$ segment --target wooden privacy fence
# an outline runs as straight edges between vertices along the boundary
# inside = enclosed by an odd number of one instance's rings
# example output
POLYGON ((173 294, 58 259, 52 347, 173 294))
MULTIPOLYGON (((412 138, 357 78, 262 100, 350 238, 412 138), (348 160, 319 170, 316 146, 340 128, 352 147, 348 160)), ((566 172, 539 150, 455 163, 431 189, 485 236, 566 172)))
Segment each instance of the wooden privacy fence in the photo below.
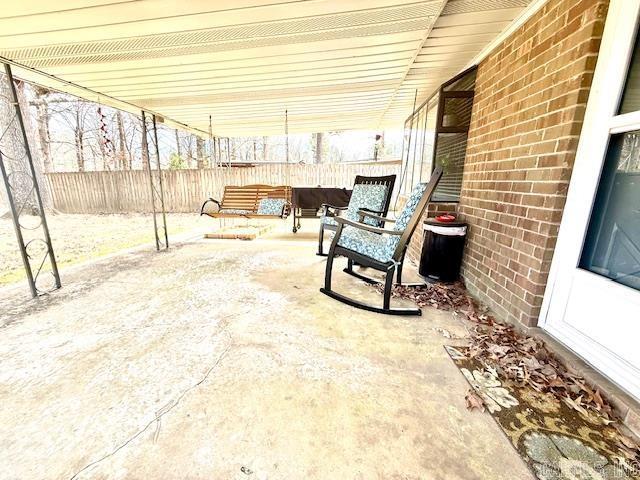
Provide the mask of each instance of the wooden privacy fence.
MULTIPOLYGON (((326 186, 351 187, 356 175, 380 176, 394 174, 400 175, 400 161, 371 163, 303 165, 299 164, 268 164, 248 167, 218 168, 198 170, 163 170, 165 206, 168 212, 197 212, 205 199, 211 197, 220 199, 225 185, 238 185, 259 184, 301 186, 326 186)), ((150 182, 147 172, 140 170, 125 171, 46 173, 54 208, 62 213, 106 213, 151 212, 150 182)), ((398 177, 396 186, 401 185, 398 177)))

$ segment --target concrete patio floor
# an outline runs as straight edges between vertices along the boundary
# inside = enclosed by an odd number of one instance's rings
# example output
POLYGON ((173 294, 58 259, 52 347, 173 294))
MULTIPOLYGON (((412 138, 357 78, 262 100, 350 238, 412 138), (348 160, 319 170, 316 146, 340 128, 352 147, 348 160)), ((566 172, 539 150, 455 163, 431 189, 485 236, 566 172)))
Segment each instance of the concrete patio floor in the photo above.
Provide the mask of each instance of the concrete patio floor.
MULTIPOLYGON (((277 233, 255 241, 192 240, 157 254, 150 247, 63 271, 64 289, 37 301, 27 300, 23 284, 0 290, 0 403, 0 478, 5 479, 417 479, 528 479, 532 476, 488 413, 466 411, 464 398, 468 385, 441 346, 449 341, 435 330, 440 327, 461 335, 465 328, 449 313, 425 308, 423 317, 389 317, 353 309, 320 294, 325 260, 315 255, 315 234, 307 230, 298 234, 277 233)), ((336 268, 336 290, 380 302, 379 294, 336 268)))

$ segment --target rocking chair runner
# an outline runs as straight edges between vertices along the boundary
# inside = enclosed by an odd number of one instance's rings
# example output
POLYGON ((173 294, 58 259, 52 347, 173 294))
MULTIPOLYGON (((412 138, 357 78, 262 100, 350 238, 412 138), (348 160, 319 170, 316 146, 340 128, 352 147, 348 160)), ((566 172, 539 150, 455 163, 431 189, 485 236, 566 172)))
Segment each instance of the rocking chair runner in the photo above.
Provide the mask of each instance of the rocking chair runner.
MULTIPOLYGON (((338 207, 327 204, 322 204, 322 212, 320 224, 317 255, 326 256, 323 249, 324 234, 325 230, 336 231, 338 226, 335 218, 343 215, 348 219, 356 222, 359 218, 358 210, 362 209, 385 218, 387 215, 395 183, 396 175, 373 177, 362 176, 358 175, 355 179, 353 192, 348 207, 338 207), (380 187, 377 191, 376 186, 380 187)), ((373 226, 383 228, 385 223, 369 218, 365 221, 373 226)))
POLYGON ((343 303, 359 308, 379 313, 399 315, 421 315, 421 310, 416 308, 390 308, 390 300, 394 276, 397 268, 399 278, 408 243, 422 216, 442 174, 442 167, 436 167, 428 184, 418 184, 412 192, 401 214, 395 221, 360 210, 361 222, 355 222, 343 217, 336 217, 337 229, 328 254, 325 276, 325 286, 319 291, 343 303), (380 283, 353 271, 354 262, 365 267, 369 267, 385 273, 383 304, 382 308, 360 302, 335 292, 331 287, 331 277, 334 258, 339 255, 347 257, 348 263, 345 272, 370 283, 380 283), (393 230, 381 228, 364 223, 366 217, 382 222, 395 222, 393 230))

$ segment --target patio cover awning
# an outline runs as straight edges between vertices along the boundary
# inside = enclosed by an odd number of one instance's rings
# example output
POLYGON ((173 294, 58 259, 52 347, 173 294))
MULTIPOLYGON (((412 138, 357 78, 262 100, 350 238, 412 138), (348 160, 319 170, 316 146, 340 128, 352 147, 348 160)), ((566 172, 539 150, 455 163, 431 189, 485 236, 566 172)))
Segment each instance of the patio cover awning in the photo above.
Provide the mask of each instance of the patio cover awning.
POLYGON ((418 1, 382 0, 245 0, 223 1, 201 0, 68 0, 61 2, 39 0, 5 2, 0 13, 0 56, 12 61, 15 76, 137 114, 143 108, 205 134, 212 114, 214 135, 227 136, 284 134, 284 111, 288 110, 290 132, 315 132, 348 129, 375 129, 400 126, 412 109, 416 89, 418 104, 445 80, 461 70, 516 19, 531 0, 440 0, 418 1))

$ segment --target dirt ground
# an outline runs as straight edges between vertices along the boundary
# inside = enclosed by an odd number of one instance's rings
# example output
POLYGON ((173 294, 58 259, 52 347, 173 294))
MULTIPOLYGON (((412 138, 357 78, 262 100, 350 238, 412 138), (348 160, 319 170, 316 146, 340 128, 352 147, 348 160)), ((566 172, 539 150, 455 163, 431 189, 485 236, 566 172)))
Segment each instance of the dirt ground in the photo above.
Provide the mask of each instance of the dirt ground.
MULTIPOLYGON (((55 214, 47 217, 57 261, 60 268, 108 255, 118 251, 154 241, 153 220, 151 214, 114 214, 96 215, 74 214, 55 214)), ((25 275, 11 219, 0 219, 0 285, 23 280, 25 275)), ((167 216, 168 231, 170 237, 201 229, 205 229, 212 226, 211 219, 203 218, 195 214, 180 214, 172 213, 167 216)))

